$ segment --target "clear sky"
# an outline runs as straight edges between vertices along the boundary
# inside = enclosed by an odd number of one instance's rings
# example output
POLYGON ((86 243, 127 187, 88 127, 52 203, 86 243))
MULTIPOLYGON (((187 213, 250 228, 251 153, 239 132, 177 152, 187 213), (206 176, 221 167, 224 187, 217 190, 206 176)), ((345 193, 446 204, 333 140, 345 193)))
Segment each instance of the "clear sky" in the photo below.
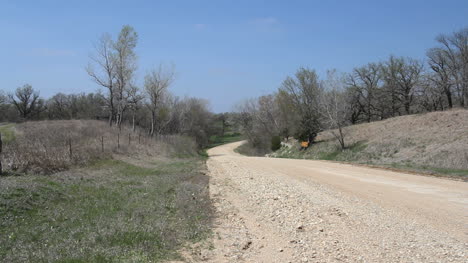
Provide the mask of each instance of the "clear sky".
POLYGON ((468 0, 406 0, 380 1, 376 0, 306 1, 212 0, 172 1, 87 1, 44 1, 0 0, 0 89, 9 92, 27 82, 40 91, 42 96, 48 97, 58 92, 71 93, 96 91, 98 87, 89 78, 84 69, 88 62, 93 43, 102 33, 107 32, 115 36, 124 24, 132 25, 140 35, 137 51, 139 57, 138 82, 141 86, 144 73, 162 63, 174 63, 178 78, 171 89, 176 95, 201 97, 210 100, 212 110, 217 112, 231 110, 233 105, 243 99, 268 93, 276 90, 287 75, 293 74, 298 67, 305 66, 316 69, 320 75, 332 67, 347 73, 354 67, 384 59, 391 54, 423 59, 427 49, 436 45, 434 38, 441 33, 450 33, 468 25, 468 0))

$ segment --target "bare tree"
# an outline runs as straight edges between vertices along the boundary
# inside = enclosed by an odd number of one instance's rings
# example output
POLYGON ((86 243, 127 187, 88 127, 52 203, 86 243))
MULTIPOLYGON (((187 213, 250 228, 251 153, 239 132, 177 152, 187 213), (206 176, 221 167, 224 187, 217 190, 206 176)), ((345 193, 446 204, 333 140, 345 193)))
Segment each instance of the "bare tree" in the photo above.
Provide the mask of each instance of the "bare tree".
POLYGON ((8 109, 10 108, 10 104, 8 104, 8 100, 7 97, 1 89, 0 92, 0 122, 9 119, 8 116, 8 109))
POLYGON ((169 92, 165 92, 160 102, 159 107, 157 119, 157 134, 168 133, 181 132, 182 123, 177 124, 178 129, 170 129, 174 127, 174 121, 181 121, 185 115, 188 107, 184 107, 183 103, 177 96, 172 96, 169 92))
POLYGON ((434 81, 438 79, 436 72, 431 74, 425 74, 420 82, 420 85, 418 85, 417 93, 418 95, 418 106, 423 107, 421 108, 428 112, 442 110, 446 109, 446 104, 444 100, 444 92, 438 85, 434 85, 434 81))
POLYGON ((70 97, 62 93, 58 93, 48 100, 48 110, 49 118, 52 119, 69 119, 73 116, 72 115, 70 111, 71 105, 70 97))
POLYGON ((402 66, 401 61, 393 56, 389 56, 391 57, 385 62, 381 64, 382 75, 383 81, 384 79, 385 84, 383 88, 387 98, 388 103, 390 106, 391 112, 391 116, 394 117, 401 114, 400 111, 401 102, 398 93, 398 84, 399 72, 402 66))
POLYGON ((437 48, 433 48, 428 51, 427 54, 429 60, 428 62, 430 67, 434 73, 430 75, 429 79, 431 80, 440 91, 444 93, 447 99, 448 107, 451 108, 453 107, 452 91, 452 87, 451 74, 449 64, 450 63, 449 58, 444 50, 437 48))
POLYGON ((185 135, 190 136, 195 139, 199 147, 203 147, 208 143, 208 139, 210 134, 210 126, 212 117, 212 113, 208 109, 208 101, 203 99, 193 98, 186 98, 180 103, 184 104, 185 109, 181 121, 181 133, 185 135))
POLYGON ((19 113, 22 118, 26 120, 31 118, 35 114, 37 114, 44 110, 44 106, 39 97, 39 92, 34 90, 30 84, 26 84, 22 87, 17 88, 14 95, 10 93, 9 98, 10 102, 15 106, 19 113))
POLYGON ((423 67, 423 66, 419 61, 409 58, 398 58, 400 66, 398 68, 396 82, 398 86, 398 94, 401 99, 403 105, 405 110, 406 114, 411 114, 411 106, 413 102, 415 88, 419 83, 423 67))
POLYGON ((352 74, 348 75, 347 81, 349 86, 355 90, 359 96, 358 102, 360 106, 366 117, 367 122, 370 122, 376 114, 377 108, 376 102, 377 94, 381 84, 381 74, 380 65, 375 63, 370 63, 365 66, 354 69, 352 74))
POLYGON ((135 131, 136 127, 136 115, 139 109, 144 98, 144 96, 138 88, 137 86, 133 85, 132 85, 128 91, 128 100, 129 106, 132 112, 132 130, 135 131))
POLYGON ((291 99, 291 101, 300 117, 300 121, 297 126, 296 138, 312 143, 320 130, 321 130, 320 124, 318 106, 319 108, 319 97, 321 92, 321 88, 319 84, 318 77, 315 71, 305 68, 300 68, 296 73, 294 78, 288 77, 283 82, 279 91, 285 92, 291 99))
POLYGON ((150 135, 153 136, 155 131, 155 127, 157 119, 157 113, 162 101, 165 94, 167 90, 174 80, 174 73, 173 68, 169 69, 165 69, 161 65, 158 70, 153 70, 145 76, 145 91, 148 97, 149 103, 147 104, 149 109, 151 113, 151 120, 150 135))
POLYGON ((115 56, 113 52, 113 48, 114 44, 112 39, 109 34, 103 34, 99 40, 94 46, 95 50, 95 54, 90 55, 91 63, 89 63, 86 69, 87 72, 94 82, 103 87, 107 90, 107 105, 109 113, 109 125, 111 126, 113 122, 114 118, 116 114, 115 105, 115 92, 116 94, 115 86, 116 78, 115 71, 116 65, 115 60, 115 56))
POLYGON ((321 97, 321 104, 320 111, 324 119, 325 127, 329 129, 332 134, 338 141, 342 150, 344 150, 346 146, 345 141, 345 134, 343 128, 349 124, 350 104, 348 103, 344 87, 345 85, 345 79, 343 75, 339 75, 335 70, 327 71, 327 78, 324 82, 324 91, 321 97))
POLYGON ((136 63, 137 57, 134 51, 138 38, 136 31, 130 25, 125 25, 121 30, 117 40, 114 42, 113 46, 115 54, 114 61, 115 64, 114 71, 116 81, 115 86, 116 118, 116 122, 119 128, 121 127, 124 113, 128 105, 128 93, 131 87, 135 72, 137 67, 136 63))
POLYGON ((227 117, 227 113, 221 113, 216 116, 217 121, 220 121, 221 123, 221 136, 223 137, 225 133, 226 129, 228 126, 227 117))
MULTIPOLYGON (((270 139, 272 135, 276 135, 273 127, 274 125, 270 120, 268 114, 264 114, 270 110, 260 109, 267 105, 264 103, 260 104, 260 98, 256 98, 254 99, 248 99, 237 105, 237 109, 239 113, 239 120, 243 129, 243 134, 247 137, 250 144, 255 148, 262 151, 269 149, 269 145, 270 139)), ((265 102, 267 98, 261 99, 265 102)))
POLYGON ((7 99, 4 94, 2 90, 0 90, 0 105, 4 105, 2 104, 6 103, 7 99))
POLYGON ((287 139, 297 133, 297 126, 300 121, 300 114, 294 105, 291 96, 286 92, 280 89, 276 95, 275 102, 278 106, 278 118, 279 132, 281 136, 287 139))
POLYGON ((279 112, 276 102, 275 104, 276 97, 276 93, 271 95, 265 95, 258 98, 258 108, 255 117, 256 121, 262 126, 264 130, 264 134, 267 134, 271 136, 280 134, 279 133, 280 128, 278 118, 279 114, 277 113, 279 112))
POLYGON ((464 107, 468 107, 468 27, 461 30, 450 35, 440 35, 436 40, 442 45, 442 49, 449 61, 448 67, 450 68, 451 74, 453 78, 460 102, 460 106, 464 107))

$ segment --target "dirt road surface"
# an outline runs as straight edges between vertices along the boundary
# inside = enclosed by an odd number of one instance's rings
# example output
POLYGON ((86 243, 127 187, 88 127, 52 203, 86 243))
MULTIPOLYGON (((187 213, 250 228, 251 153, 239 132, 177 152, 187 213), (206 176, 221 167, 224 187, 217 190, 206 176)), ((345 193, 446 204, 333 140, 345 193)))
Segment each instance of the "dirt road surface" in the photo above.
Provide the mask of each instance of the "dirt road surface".
POLYGON ((468 262, 468 183, 456 181, 322 161, 300 160, 241 156, 233 151, 243 142, 238 142, 209 149, 208 167, 211 178, 210 191, 217 210, 214 233, 213 248, 203 255, 203 260, 211 262, 468 262))

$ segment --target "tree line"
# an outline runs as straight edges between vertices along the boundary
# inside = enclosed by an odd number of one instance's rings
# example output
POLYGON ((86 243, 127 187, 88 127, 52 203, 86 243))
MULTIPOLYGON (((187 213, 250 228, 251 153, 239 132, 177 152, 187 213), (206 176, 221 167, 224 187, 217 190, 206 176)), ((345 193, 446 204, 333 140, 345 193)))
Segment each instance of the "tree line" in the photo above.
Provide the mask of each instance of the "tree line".
POLYGON ((137 56, 135 51, 138 41, 138 35, 133 27, 127 25, 122 27, 121 31, 115 39, 108 33, 103 34, 95 44, 86 71, 92 81, 99 85, 101 91, 94 93, 65 94, 59 93, 48 99, 42 98, 39 92, 28 84, 18 88, 14 93, 6 94, 0 90, 0 121, 18 122, 31 120, 88 119, 95 119, 106 120, 110 126, 114 126, 119 129, 125 124, 132 126, 133 130, 142 130, 152 137, 158 134, 182 134, 194 137, 200 147, 207 144, 210 136, 219 130, 218 125, 213 125, 220 117, 210 112, 207 101, 202 99, 187 97, 182 98, 172 95, 169 89, 175 78, 174 67, 162 66, 149 70, 144 79, 143 87, 136 85, 137 56))
POLYGON ((425 62, 411 58, 390 56, 387 60, 358 67, 347 73, 339 73, 335 70, 329 70, 326 77, 321 79, 314 70, 307 68, 299 68, 294 76, 287 77, 275 93, 248 100, 238 105, 239 121, 251 145, 259 150, 268 151, 272 141, 277 141, 277 137, 285 138, 294 137, 299 140, 313 143, 318 133, 324 130, 329 130, 334 134, 342 149, 346 148, 344 127, 349 125, 379 120, 404 115, 427 112, 448 110, 454 107, 468 108, 468 27, 448 35, 442 34, 436 38, 437 46, 428 50, 425 62))

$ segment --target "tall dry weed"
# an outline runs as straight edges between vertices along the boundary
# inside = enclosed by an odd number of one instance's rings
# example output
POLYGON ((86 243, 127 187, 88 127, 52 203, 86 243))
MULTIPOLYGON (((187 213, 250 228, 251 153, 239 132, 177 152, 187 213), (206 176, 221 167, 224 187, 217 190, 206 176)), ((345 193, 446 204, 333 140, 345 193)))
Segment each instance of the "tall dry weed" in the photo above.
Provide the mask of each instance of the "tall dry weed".
POLYGON ((196 154, 196 144, 189 138, 176 135, 170 135, 151 137, 142 132, 135 132, 125 126, 120 130, 115 127, 109 127, 106 122, 91 120, 68 120, 64 121, 45 121, 29 122, 16 125, 16 139, 6 144, 1 158, 4 166, 7 171, 17 172, 50 173, 67 169, 72 166, 84 165, 98 159, 110 158, 115 154, 123 154, 135 156, 142 155, 176 155, 191 156, 196 154))

